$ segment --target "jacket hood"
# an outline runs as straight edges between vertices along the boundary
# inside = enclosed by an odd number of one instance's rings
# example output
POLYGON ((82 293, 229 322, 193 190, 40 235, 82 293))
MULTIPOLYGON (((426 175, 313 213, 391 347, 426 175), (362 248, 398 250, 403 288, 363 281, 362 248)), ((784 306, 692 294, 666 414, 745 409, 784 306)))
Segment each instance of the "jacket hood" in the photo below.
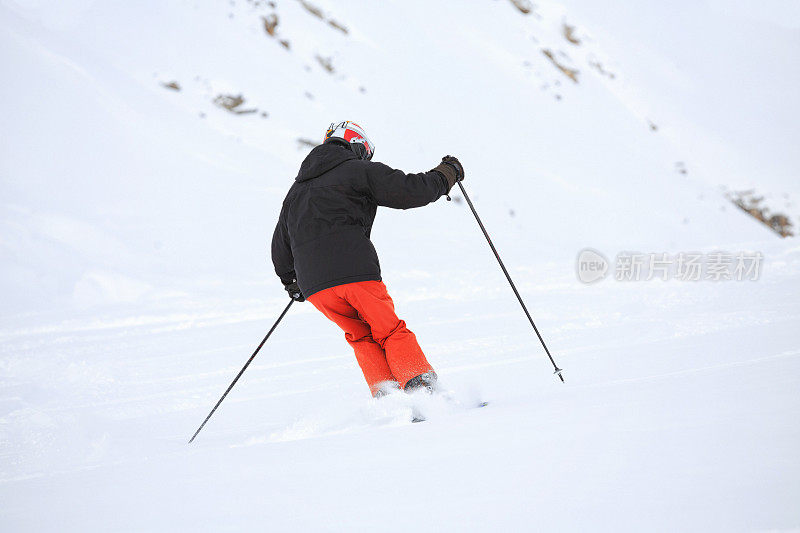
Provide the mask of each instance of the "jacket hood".
POLYGON ((342 146, 336 143, 329 143, 317 146, 312 149, 301 165, 299 172, 295 180, 299 182, 310 180, 315 178, 334 168, 345 161, 358 158, 348 147, 342 146))

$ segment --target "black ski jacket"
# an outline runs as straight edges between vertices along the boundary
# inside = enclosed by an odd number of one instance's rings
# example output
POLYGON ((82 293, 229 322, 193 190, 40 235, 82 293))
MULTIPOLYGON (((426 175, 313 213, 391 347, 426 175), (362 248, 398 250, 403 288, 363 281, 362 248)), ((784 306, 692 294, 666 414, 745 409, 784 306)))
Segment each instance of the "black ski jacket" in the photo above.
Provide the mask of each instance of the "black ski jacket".
POLYGON ((326 288, 348 283, 371 280, 381 281, 380 266, 376 251, 369 237, 378 205, 394 208, 405 209, 423 206, 436 200, 449 191, 446 179, 437 171, 415 174, 406 174, 381 163, 361 160, 347 147, 334 143, 327 143, 313 148, 302 164, 300 170, 284 201, 273 237, 271 251, 275 271, 285 285, 296 279, 305 298, 326 288))

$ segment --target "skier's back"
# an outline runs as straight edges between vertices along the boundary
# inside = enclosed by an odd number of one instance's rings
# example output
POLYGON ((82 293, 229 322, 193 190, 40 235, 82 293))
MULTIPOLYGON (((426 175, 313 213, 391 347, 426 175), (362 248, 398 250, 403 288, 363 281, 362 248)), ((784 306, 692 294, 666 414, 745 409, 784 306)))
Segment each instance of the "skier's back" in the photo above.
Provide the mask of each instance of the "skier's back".
POLYGON ((408 390, 419 387, 435 387, 436 375, 420 348, 414 335, 395 314, 393 303, 382 281, 377 253, 369 237, 378 206, 406 209, 423 206, 446 194, 457 181, 463 178, 463 169, 456 158, 447 155, 435 169, 425 173, 407 174, 370 160, 375 149, 360 127, 352 122, 343 122, 329 127, 323 144, 314 148, 305 159, 284 201, 272 243, 272 258, 276 272, 291 296, 300 302, 306 299, 344 330, 373 395, 397 386, 408 390))

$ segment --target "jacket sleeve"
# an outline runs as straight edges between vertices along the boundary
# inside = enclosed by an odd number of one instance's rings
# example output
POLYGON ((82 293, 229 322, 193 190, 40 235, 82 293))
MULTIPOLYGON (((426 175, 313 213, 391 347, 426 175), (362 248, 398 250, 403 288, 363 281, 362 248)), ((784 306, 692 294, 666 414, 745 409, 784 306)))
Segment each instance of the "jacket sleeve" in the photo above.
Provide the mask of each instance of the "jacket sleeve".
POLYGON ((285 215, 285 205, 281 211, 273 236, 271 247, 271 254, 274 267, 276 273, 285 285, 291 283, 296 277, 294 266, 294 260, 290 246, 285 215))
POLYGON ((366 167, 367 188, 378 205, 400 209, 406 209, 423 206, 435 201, 448 191, 446 179, 438 172, 434 171, 415 174, 408 174, 377 162, 369 162, 366 167))

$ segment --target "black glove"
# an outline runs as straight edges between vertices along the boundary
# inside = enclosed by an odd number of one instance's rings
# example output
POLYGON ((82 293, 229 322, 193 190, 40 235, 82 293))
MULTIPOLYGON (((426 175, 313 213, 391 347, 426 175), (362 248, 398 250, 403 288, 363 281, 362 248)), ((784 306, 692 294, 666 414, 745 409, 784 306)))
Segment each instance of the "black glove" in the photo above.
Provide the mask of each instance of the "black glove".
POLYGON ((442 158, 442 162, 432 170, 439 172, 446 180, 448 185, 448 192, 455 184, 455 183, 464 179, 464 171, 462 165, 456 157, 448 155, 442 158))
POLYGON ((463 181, 465 177, 464 169, 459 160, 454 156, 447 155, 442 158, 442 162, 446 164, 450 165, 456 170, 457 176, 457 181, 463 181))
POLYGON ((295 279, 292 282, 288 284, 284 284, 285 289, 291 298, 297 302, 301 302, 306 301, 295 279))

